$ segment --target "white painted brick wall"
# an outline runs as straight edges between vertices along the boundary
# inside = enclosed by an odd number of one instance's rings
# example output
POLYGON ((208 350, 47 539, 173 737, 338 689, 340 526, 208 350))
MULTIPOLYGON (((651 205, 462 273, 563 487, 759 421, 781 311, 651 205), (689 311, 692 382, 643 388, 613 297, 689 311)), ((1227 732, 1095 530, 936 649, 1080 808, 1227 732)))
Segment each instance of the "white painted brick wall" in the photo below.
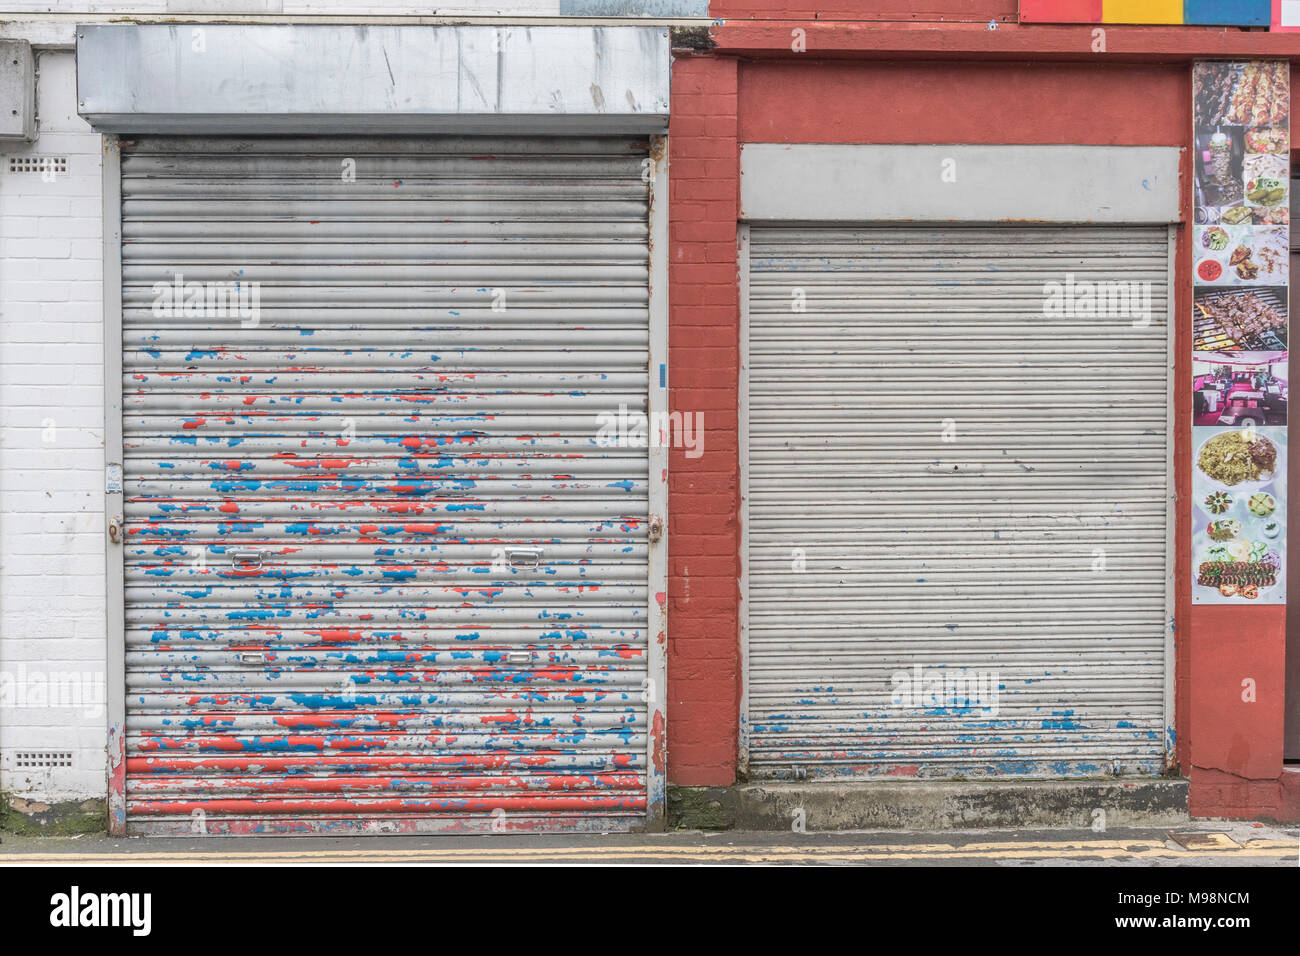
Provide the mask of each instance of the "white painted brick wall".
POLYGON ((436 16, 555 16, 561 13, 561 0, 454 0, 436 3, 420 3, 409 0, 5 0, 3 9, 10 12, 39 13, 79 13, 152 15, 169 14, 333 15, 436 16))
POLYGON ((7 706, 0 707, 0 789, 25 798, 48 801, 105 797, 106 713, 97 705, 30 706, 42 677, 72 673, 103 689, 106 656, 103 505, 104 460, 101 279, 101 139, 76 115, 74 54, 50 51, 38 53, 38 140, 32 146, 0 149, 0 682, 0 694, 9 693, 7 706), (8 156, 66 156, 69 171, 46 183, 40 173, 8 173, 8 156), (18 751, 73 751, 72 768, 21 770, 14 765, 18 751))

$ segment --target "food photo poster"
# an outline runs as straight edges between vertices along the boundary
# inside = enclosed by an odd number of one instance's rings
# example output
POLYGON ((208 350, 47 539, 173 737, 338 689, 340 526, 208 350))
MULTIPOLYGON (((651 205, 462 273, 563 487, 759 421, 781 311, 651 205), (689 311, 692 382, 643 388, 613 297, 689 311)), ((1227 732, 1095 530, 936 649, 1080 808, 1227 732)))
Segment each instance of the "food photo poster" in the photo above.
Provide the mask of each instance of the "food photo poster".
POLYGON ((1205 604, 1284 604, 1286 588, 1288 333, 1290 138, 1289 64, 1285 61, 1201 61, 1194 66, 1195 218, 1193 229, 1193 413, 1192 496, 1193 602, 1205 604))

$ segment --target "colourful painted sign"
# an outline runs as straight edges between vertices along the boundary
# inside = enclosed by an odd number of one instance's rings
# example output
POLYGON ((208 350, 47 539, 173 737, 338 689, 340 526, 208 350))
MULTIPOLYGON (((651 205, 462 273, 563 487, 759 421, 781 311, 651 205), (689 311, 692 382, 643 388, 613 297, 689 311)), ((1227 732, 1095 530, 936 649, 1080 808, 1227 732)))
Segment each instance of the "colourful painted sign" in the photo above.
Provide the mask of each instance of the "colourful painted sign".
POLYGON ((1300 32, 1300 0, 1272 0, 1272 20, 1270 29, 1274 32, 1300 32))
POLYGON ((1020 0, 1019 21, 1026 23, 1100 23, 1106 24, 1268 26, 1273 18, 1272 4, 1279 3, 1284 7, 1296 0, 1020 0))

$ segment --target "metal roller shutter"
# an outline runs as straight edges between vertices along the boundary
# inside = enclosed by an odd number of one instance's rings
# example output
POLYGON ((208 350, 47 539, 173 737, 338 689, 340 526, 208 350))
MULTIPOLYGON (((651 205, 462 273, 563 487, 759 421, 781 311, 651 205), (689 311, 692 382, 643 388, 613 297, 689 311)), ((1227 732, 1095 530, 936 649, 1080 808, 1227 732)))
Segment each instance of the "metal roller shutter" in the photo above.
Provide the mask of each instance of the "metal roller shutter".
POLYGON ((741 749, 755 778, 837 775, 944 777, 1160 774, 1165 768, 1170 586, 1169 238, 1165 228, 991 227, 753 228, 748 239, 743 409, 746 584, 746 716, 741 749), (1150 326, 1138 314, 1090 316, 1081 300, 1069 316, 1045 316, 1046 283, 1066 283, 1149 283, 1150 326))
POLYGON ((647 139, 137 139, 122 143, 123 412, 125 503, 126 806, 128 831, 216 833, 640 828, 647 811, 648 451, 605 446, 596 439, 600 411, 647 409, 648 313, 647 139), (201 282, 207 296, 233 282, 259 312, 222 315, 210 299, 203 314, 168 313, 170 290, 201 282))

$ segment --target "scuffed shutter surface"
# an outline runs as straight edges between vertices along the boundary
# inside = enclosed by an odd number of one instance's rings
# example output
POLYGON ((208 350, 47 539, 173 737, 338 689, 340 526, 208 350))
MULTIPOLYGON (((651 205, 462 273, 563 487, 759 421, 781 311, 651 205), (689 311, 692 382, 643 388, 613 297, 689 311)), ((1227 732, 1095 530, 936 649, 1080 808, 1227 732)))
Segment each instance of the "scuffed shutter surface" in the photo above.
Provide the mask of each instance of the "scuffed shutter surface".
POLYGON ((1160 228, 974 228, 754 229, 749 259, 748 591, 749 761, 754 776, 846 775, 943 777, 1159 774, 1165 766, 1164 701, 1168 566, 1168 407, 1167 238, 1160 228), (1046 287, 1073 281, 1149 283, 1151 315, 1046 316, 1046 287))
POLYGON ((134 832, 249 832, 626 829, 643 825, 646 803, 647 456, 644 449, 609 447, 597 438, 600 412, 646 410, 648 325, 646 140, 623 139, 139 139, 122 143, 128 827, 134 832), (228 282, 259 298, 258 314, 165 314, 177 277, 215 289, 228 282))

